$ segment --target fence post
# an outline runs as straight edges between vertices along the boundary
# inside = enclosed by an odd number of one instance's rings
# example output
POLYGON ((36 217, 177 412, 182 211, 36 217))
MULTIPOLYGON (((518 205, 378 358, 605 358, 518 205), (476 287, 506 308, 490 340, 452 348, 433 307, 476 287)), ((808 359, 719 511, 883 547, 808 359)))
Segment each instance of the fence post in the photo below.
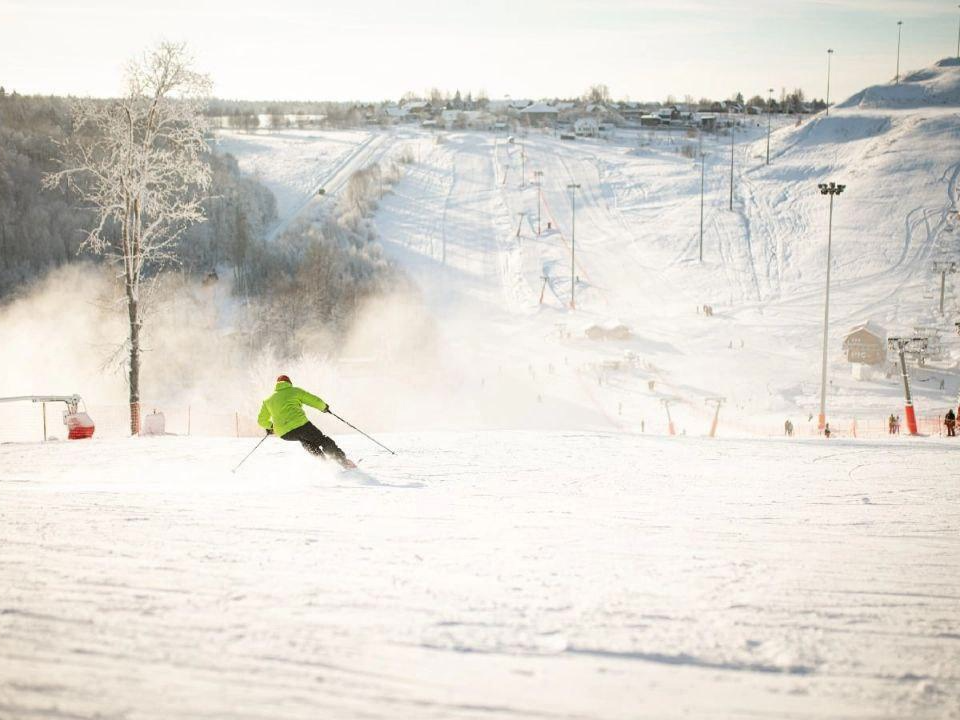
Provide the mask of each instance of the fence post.
POLYGON ((239 413, 235 412, 236 437, 238 438, 240 437, 239 424, 239 413))
POLYGON ((46 442, 47 440, 47 429, 46 402, 42 402, 42 411, 43 433, 43 441, 46 442))
POLYGON ((187 436, 191 436, 191 407, 192 406, 188 405, 188 419, 187 432, 187 436))

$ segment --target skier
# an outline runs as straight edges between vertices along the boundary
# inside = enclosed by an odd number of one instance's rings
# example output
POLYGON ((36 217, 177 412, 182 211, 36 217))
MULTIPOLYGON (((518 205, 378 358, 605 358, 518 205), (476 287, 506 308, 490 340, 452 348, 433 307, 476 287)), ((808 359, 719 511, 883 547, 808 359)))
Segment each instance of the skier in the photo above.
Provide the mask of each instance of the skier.
POLYGON ((786 436, 791 437, 793 436, 793 425, 791 421, 787 419, 784 424, 785 434, 786 436))
POLYGON ((944 424, 947 430, 947 437, 956 437, 955 429, 956 427, 956 416, 952 408, 949 408, 944 418, 944 424))
POLYGON ((829 439, 831 436, 831 432, 830 428, 829 423, 826 423, 823 432, 825 438, 829 439))
POLYGON ((891 414, 888 420, 888 434, 892 435, 895 434, 896 420, 895 415, 891 414))
POLYGON ((282 440, 299 441, 308 452, 321 458, 331 455, 345 469, 356 468, 355 464, 349 460, 333 440, 325 435, 309 421, 303 410, 304 404, 324 412, 330 412, 329 405, 320 398, 292 385, 288 375, 280 375, 277 379, 274 393, 263 402, 258 418, 258 424, 265 429, 267 434, 277 434, 282 440))

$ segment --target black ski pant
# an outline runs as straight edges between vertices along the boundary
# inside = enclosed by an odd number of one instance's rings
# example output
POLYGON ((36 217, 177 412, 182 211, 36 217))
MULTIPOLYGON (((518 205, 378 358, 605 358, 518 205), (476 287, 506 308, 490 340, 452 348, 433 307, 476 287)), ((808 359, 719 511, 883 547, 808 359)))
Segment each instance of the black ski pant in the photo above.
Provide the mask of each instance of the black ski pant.
POLYGON ((307 422, 306 424, 292 430, 281 436, 281 439, 289 441, 299 441, 306 450, 315 456, 322 457, 329 456, 339 461, 345 459, 345 454, 332 439, 325 435, 311 423, 307 422))

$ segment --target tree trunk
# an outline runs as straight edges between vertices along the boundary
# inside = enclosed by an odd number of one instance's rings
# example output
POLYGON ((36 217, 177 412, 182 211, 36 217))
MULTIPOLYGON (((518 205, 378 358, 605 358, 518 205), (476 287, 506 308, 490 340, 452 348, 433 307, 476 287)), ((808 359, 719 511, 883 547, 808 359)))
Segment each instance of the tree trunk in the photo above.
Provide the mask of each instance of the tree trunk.
POLYGON ((130 427, 131 435, 139 435, 141 426, 139 383, 140 379, 140 334, 142 323, 140 316, 137 290, 128 279, 127 288, 130 352, 129 357, 129 392, 130 414, 130 427))

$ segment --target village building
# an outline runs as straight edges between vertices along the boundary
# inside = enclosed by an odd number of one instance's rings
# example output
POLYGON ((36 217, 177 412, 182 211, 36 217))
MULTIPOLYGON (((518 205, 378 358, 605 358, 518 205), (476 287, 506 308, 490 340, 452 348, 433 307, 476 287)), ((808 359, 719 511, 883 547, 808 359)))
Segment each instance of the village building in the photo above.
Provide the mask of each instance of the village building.
POLYGON ((886 361, 887 351, 887 335, 885 330, 877 325, 869 321, 850 328, 843 342, 843 348, 846 354, 848 362, 866 365, 877 365, 882 364, 886 361))
POLYGON ((532 125, 538 125, 551 124, 555 122, 559 115, 557 108, 544 102, 539 102, 528 106, 520 111, 521 117, 527 122, 532 125))
POLYGON ((596 118, 588 117, 580 117, 574 123, 574 131, 577 136, 586 137, 598 137, 600 133, 600 124, 596 118))

